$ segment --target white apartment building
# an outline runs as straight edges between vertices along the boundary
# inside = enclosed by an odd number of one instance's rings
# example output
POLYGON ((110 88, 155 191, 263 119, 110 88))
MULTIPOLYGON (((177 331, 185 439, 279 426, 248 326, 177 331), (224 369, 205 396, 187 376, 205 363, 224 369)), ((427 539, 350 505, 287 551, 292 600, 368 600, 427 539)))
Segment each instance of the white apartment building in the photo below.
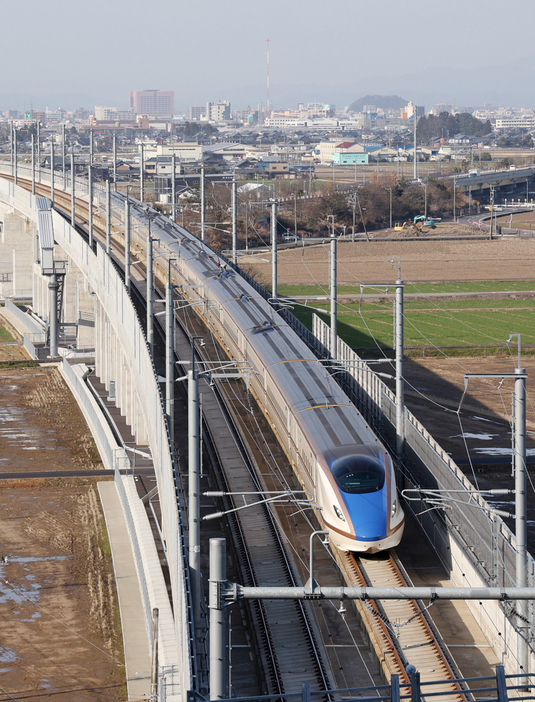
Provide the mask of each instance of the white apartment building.
POLYGON ((220 101, 216 103, 207 102, 204 117, 204 121, 212 121, 217 122, 229 120, 231 119, 231 105, 229 101, 220 101))
POLYGON ((499 118, 496 119, 496 129, 535 129, 535 116, 531 115, 512 116, 499 118))

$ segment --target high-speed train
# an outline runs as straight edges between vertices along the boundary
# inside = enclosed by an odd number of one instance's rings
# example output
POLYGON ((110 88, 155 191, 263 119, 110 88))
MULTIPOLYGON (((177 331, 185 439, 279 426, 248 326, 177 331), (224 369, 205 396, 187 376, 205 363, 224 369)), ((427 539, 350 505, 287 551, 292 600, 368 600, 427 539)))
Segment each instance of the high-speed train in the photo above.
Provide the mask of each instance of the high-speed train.
POLYGON ((184 284, 184 292, 190 299, 204 299, 207 304, 196 304, 195 308, 218 338, 232 359, 247 362, 255 370, 250 379, 250 388, 277 434, 304 489, 312 495, 331 542, 341 550, 373 553, 396 546, 401 538, 404 526, 404 514, 399 503, 391 458, 362 416, 335 381, 286 322, 246 280, 225 264, 216 252, 184 229, 172 225, 163 217, 157 217, 153 223, 159 225, 160 244, 176 255, 177 284, 184 284))

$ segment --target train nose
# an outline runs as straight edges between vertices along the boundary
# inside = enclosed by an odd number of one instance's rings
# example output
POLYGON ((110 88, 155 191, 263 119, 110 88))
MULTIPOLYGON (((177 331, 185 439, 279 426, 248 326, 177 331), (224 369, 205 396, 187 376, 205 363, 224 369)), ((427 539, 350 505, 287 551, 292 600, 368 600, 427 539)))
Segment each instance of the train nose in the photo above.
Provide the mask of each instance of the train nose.
POLYGON ((355 524, 355 529, 356 539, 369 540, 377 540, 385 535, 386 535, 386 525, 384 521, 374 521, 370 522, 364 522, 357 526, 355 524))

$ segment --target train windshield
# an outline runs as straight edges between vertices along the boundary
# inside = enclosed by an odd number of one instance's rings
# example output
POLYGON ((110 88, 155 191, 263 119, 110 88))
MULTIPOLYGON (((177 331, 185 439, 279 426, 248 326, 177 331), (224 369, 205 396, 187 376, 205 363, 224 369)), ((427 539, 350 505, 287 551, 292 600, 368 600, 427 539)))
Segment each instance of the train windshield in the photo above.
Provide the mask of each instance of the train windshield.
POLYGON ((376 458, 363 455, 357 455, 353 456, 347 456, 334 462, 332 469, 332 473, 339 488, 344 492, 350 494, 361 494, 374 492, 382 489, 385 481, 385 470, 383 466, 376 458))

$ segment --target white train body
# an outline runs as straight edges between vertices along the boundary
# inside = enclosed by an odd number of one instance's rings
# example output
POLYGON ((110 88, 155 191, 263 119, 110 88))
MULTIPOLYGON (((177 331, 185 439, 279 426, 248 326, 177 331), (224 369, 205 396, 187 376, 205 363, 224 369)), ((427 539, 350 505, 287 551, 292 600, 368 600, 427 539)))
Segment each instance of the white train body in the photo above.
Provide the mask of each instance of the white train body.
POLYGON ((256 372, 251 375, 251 388, 278 435, 304 489, 310 493, 319 507, 319 515, 332 541, 340 550, 372 553, 397 546, 403 533, 404 515, 399 504, 390 456, 357 409, 297 335, 260 295, 243 278, 221 264, 218 255, 186 230, 173 228, 161 216, 155 220, 162 228, 154 234, 160 237, 161 245, 176 255, 176 266, 182 277, 186 296, 194 300, 203 299, 207 303, 195 306, 234 360, 248 362, 256 372))

